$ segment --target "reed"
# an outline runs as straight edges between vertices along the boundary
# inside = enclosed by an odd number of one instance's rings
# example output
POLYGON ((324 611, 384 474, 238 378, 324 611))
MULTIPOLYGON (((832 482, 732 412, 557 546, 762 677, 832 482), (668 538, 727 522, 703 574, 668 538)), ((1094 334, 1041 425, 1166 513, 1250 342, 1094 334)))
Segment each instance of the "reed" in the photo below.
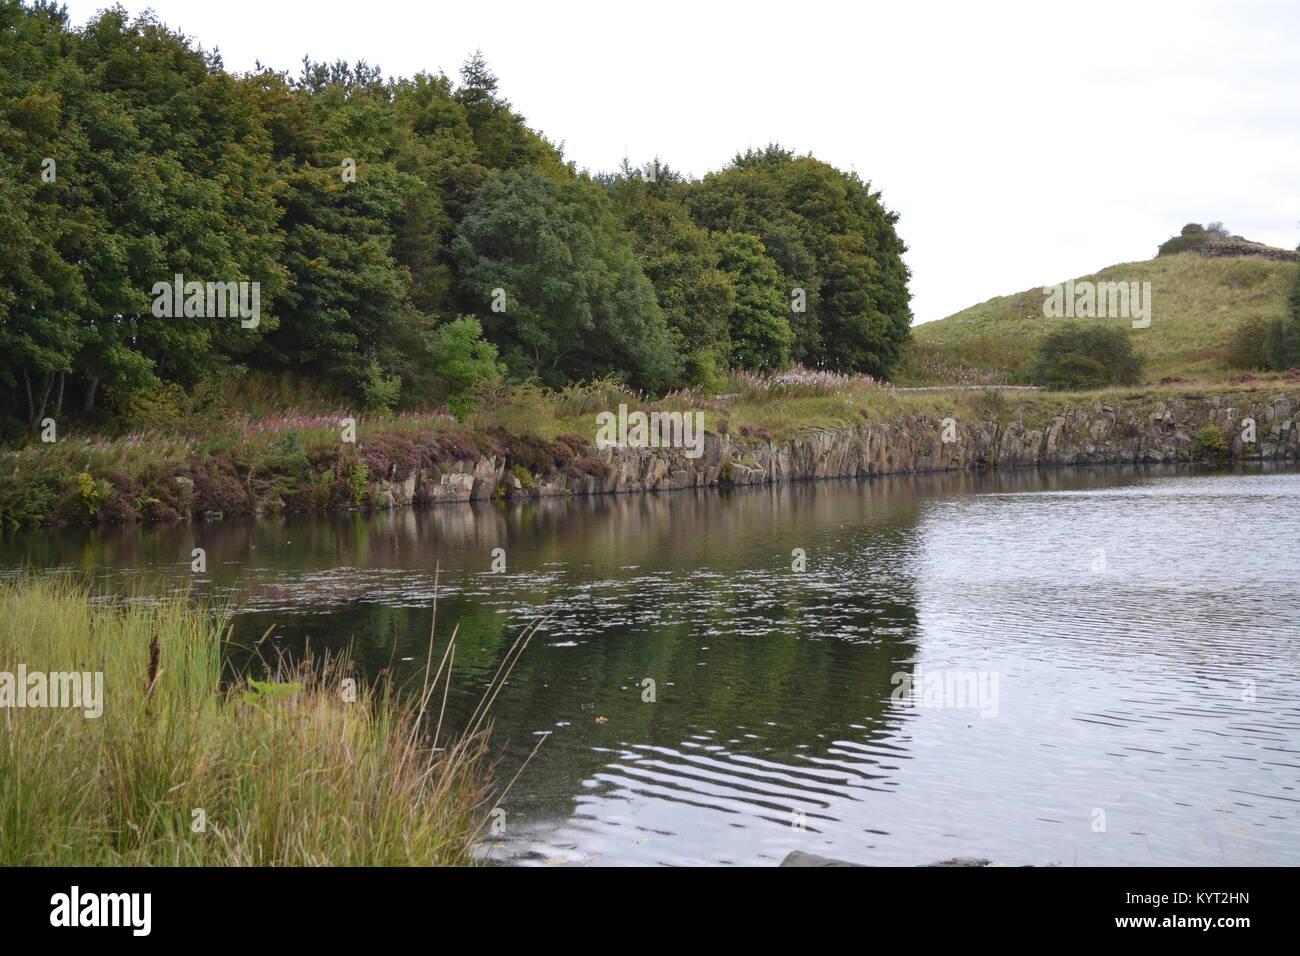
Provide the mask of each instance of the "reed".
POLYGON ((29 576, 0 583, 0 672, 103 672, 102 716, 88 718, 82 708, 0 707, 0 865, 459 865, 475 862, 475 846, 494 805, 487 749, 488 710, 533 631, 523 633, 469 727, 442 739, 442 709, 454 659, 455 633, 437 656, 433 635, 421 684, 407 688, 356 679, 346 654, 259 662, 259 676, 222 674, 223 644, 228 634, 228 613, 181 598, 104 602, 94 600, 87 586, 65 579, 29 576))

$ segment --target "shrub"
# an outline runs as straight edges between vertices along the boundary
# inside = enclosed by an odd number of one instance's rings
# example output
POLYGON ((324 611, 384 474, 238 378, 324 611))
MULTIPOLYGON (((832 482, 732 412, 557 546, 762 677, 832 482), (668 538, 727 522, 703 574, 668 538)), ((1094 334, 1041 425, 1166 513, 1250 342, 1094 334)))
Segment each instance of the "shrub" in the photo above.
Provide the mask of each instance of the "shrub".
POLYGON ((1049 388, 1064 390, 1085 389, 1134 384, 1139 380, 1143 363, 1141 356, 1133 351, 1131 340, 1125 330, 1100 326, 1070 323, 1049 334, 1038 346, 1036 360, 1028 372, 1032 380, 1049 388))
POLYGON ((186 397, 184 391, 178 384, 155 381, 134 387, 110 387, 105 390, 105 400, 114 421, 122 431, 177 431, 182 428, 186 415, 186 397))
POLYGON ((103 477, 111 489, 100 504, 98 515, 101 522, 114 523, 127 523, 137 521, 137 503, 143 491, 141 484, 129 475, 115 471, 107 471, 103 477))
POLYGON ((369 470, 365 460, 357 460, 352 465, 348 478, 348 488, 351 504, 354 509, 358 509, 366 500, 369 488, 369 470))
POLYGON ((1171 238, 1158 247, 1157 256, 1161 256, 1196 250, 1206 245, 1210 237, 1203 233, 1198 234, 1186 235, 1171 238))
POLYGON ((486 430, 500 431, 512 436, 538 435, 541 425, 551 419, 551 407, 544 392, 533 384, 511 386, 485 381, 478 384, 473 391, 478 407, 474 415, 474 424, 486 430))
POLYGON ((465 315, 440 327, 428 350, 432 365, 438 381, 437 394, 457 416, 465 416, 474 406, 476 397, 475 388, 482 382, 500 382, 505 367, 497 361, 497 348, 483 339, 483 330, 477 319, 465 315))
POLYGON ((465 431, 456 429, 450 429, 437 434, 437 461, 450 461, 477 458, 479 454, 479 449, 471 434, 465 431))
POLYGON ((1266 345, 1268 334, 1268 323, 1261 317, 1255 316, 1240 322, 1233 330, 1230 337, 1227 361, 1230 366, 1243 369, 1264 369, 1271 366, 1266 345))
POLYGON ((1228 457, 1230 449, 1226 438, 1221 428, 1213 424, 1207 424, 1196 431, 1193 437, 1192 451, 1193 457, 1218 459, 1228 457))
POLYGON ((177 481, 169 469, 160 464, 152 463, 142 470, 139 478, 142 490, 137 500, 140 519, 147 521, 174 521, 189 515, 194 505, 193 493, 187 493, 186 486, 177 481))
POLYGON ((639 397, 621 381, 613 376, 606 376, 594 380, 569 384, 553 393, 552 398, 556 413, 562 417, 590 415, 600 411, 615 409, 621 403, 632 403, 639 397))
POLYGON ((609 463, 599 456, 587 456, 574 460, 572 467, 573 474, 584 474, 602 478, 608 475, 610 468, 609 463))
POLYGON ((200 516, 208 512, 216 512, 227 516, 247 514, 250 510, 250 502, 246 489, 239 480, 233 463, 226 453, 200 458, 192 458, 187 464, 186 471, 194 483, 195 509, 200 516))

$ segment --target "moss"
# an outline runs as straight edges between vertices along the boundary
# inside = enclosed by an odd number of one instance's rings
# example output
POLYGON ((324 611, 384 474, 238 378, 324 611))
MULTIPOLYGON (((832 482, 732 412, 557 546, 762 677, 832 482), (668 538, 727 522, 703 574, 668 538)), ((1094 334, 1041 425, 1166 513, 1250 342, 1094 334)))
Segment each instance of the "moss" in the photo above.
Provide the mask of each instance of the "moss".
POLYGON ((1230 446, 1221 428, 1213 424, 1207 424, 1196 431, 1193 437, 1192 445, 1189 453, 1192 457, 1204 459, 1223 459, 1230 456, 1230 446))

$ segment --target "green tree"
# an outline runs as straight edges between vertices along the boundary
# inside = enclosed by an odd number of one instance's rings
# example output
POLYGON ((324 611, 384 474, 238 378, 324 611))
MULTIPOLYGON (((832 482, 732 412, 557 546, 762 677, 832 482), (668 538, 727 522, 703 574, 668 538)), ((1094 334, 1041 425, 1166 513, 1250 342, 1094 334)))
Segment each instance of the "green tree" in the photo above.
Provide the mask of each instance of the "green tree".
POLYGON ((438 381, 438 399, 444 402, 458 415, 463 415, 470 409, 475 388, 479 383, 500 381, 506 368, 497 361, 497 349, 484 339, 482 328, 478 320, 470 316, 464 316, 448 323, 440 328, 428 350, 433 369, 438 381))
POLYGON ((759 238, 748 234, 728 231, 714 237, 721 260, 721 268, 730 275, 734 291, 734 305, 729 318, 732 365, 742 368, 769 371, 779 370, 789 364, 794 335, 788 317, 789 303, 779 288, 777 266, 767 255, 759 238))
POLYGON ((638 259, 654 287, 656 297, 669 328, 673 331, 685 367, 684 378, 689 383, 712 384, 729 364, 731 350, 729 320, 736 301, 730 275, 720 267, 720 253, 707 230, 695 224, 683 204, 667 197, 660 185, 676 176, 666 166, 659 170, 655 182, 646 181, 625 162, 620 173, 604 180, 619 218, 633 237, 638 259))
POLYGON ((684 190, 686 201, 699 223, 715 231, 730 230, 755 234, 780 271, 777 286, 788 303, 800 289, 806 308, 789 317, 795 334, 793 358, 805 365, 885 376, 897 361, 910 334, 909 271, 901 258, 906 249, 895 230, 898 215, 883 208, 880 195, 852 173, 844 173, 810 156, 798 156, 776 145, 737 156, 731 166, 684 190))
POLYGON ((498 346, 513 376, 556 387, 568 381, 620 373, 639 387, 658 389, 673 384, 681 374, 672 339, 650 283, 638 263, 631 239, 616 220, 602 190, 588 179, 555 182, 532 170, 505 170, 491 173, 475 196, 453 242, 464 310, 479 317, 488 339, 498 346))

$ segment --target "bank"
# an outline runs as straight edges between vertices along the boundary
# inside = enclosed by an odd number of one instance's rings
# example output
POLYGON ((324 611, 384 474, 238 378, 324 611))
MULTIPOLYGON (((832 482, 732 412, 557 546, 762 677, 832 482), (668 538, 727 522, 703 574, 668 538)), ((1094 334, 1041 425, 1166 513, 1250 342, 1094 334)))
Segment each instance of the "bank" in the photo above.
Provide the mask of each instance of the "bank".
POLYGON ((680 447, 596 447, 595 415, 569 416, 545 432, 448 419, 398 418, 358 423, 354 442, 343 440, 326 417, 306 428, 265 429, 254 438, 205 444, 174 438, 76 439, 4 453, 0 481, 0 522, 10 527, 225 519, 239 516, 360 511, 510 498, 653 492, 706 487, 719 488, 833 478, 1019 467, 1231 461, 1282 461, 1300 458, 1300 387, 1283 380, 1263 386, 1172 389, 1069 395, 1046 393, 960 392, 902 396, 884 389, 867 403, 846 401, 836 420, 825 413, 835 396, 783 402, 772 427, 744 424, 740 411, 714 399, 703 403, 705 439, 692 458, 680 447))

